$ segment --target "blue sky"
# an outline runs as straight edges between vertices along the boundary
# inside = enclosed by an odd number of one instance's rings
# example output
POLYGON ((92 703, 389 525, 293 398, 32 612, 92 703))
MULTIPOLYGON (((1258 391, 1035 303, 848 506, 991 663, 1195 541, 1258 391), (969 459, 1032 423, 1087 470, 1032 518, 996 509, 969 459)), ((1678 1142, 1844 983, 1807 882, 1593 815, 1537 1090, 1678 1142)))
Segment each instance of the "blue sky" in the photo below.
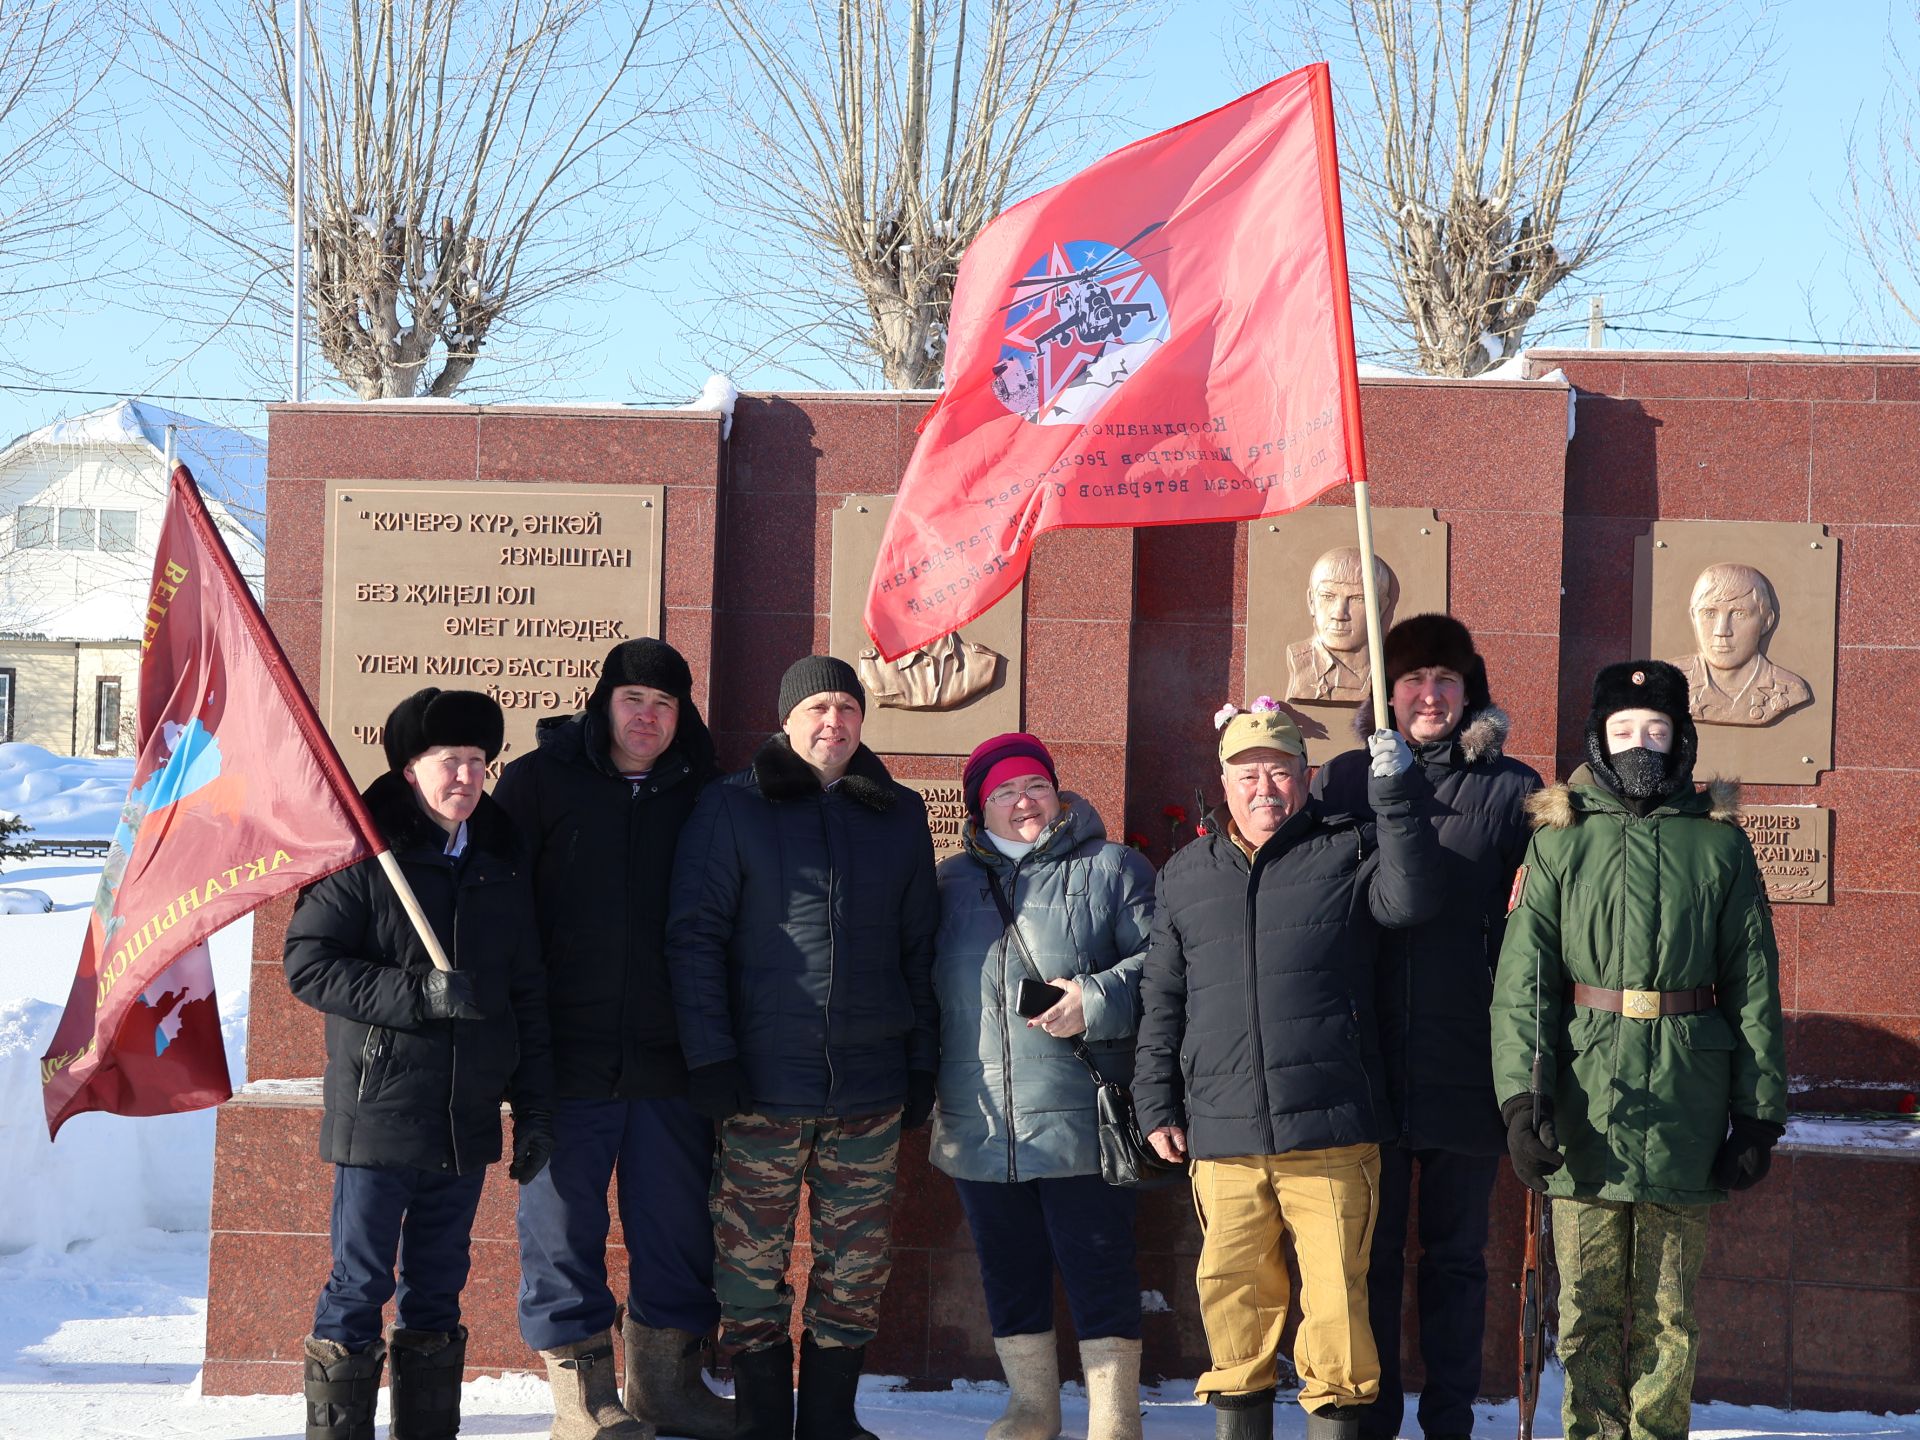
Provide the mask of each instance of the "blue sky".
MULTIPOLYGON (((1783 0, 1776 11, 1780 42, 1776 103, 1764 163, 1744 193, 1706 218, 1700 234, 1717 252, 1703 278, 1714 298, 1688 338, 1645 334, 1609 338, 1641 348, 1766 349, 1789 347, 1712 336, 1799 337, 1920 344, 1920 336, 1879 335, 1852 311, 1848 256, 1827 213, 1837 197, 1849 127, 1882 93, 1890 0, 1783 0)), ((116 300, 106 284, 67 312, 5 338, 55 385, 145 395, 186 412, 246 427, 265 423, 257 404, 194 397, 282 397, 284 378, 252 374, 216 343, 194 351, 195 340, 116 300)), ((578 356, 566 385, 531 398, 614 402, 694 395, 708 367, 697 342, 682 333, 680 316, 700 289, 703 251, 725 239, 689 209, 664 226, 687 236, 675 250, 632 277, 635 285, 582 309, 602 338, 578 356)), ((1223 104, 1238 92, 1224 55, 1237 28, 1234 8, 1223 0, 1177 0, 1170 20, 1138 57, 1124 109, 1134 124, 1112 135, 1115 146, 1223 104)), ((89 396, 0 390, 0 439, 108 401, 89 396)), ((774 373, 736 375, 743 388, 770 388, 789 378, 774 373)), ((1912 25, 1910 0, 1891 0, 1912 25)))

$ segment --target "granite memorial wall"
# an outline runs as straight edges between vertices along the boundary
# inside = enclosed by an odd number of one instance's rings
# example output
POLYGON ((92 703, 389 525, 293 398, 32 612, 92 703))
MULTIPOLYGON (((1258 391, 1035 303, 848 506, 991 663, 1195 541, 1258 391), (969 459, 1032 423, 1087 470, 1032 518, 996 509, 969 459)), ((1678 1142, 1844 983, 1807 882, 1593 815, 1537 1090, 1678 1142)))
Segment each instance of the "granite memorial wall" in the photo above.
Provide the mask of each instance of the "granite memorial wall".
MULTIPOLYGON (((1920 569, 1920 502, 1909 472, 1920 445, 1920 362, 1534 352, 1536 383, 1367 380, 1362 395, 1380 542, 1405 614, 1444 603, 1473 628, 1512 729, 1508 751, 1556 779, 1578 764, 1590 677, 1601 663, 1641 652, 1694 662, 1703 727, 1727 760, 1759 765, 1747 822, 1775 896, 1796 1106, 1897 1111, 1920 1085, 1920 1010, 1911 937, 1920 931, 1920 777, 1898 719, 1920 707, 1908 610, 1920 569)), ((726 440, 714 414, 572 407, 278 406, 270 418, 267 614, 357 774, 368 767, 390 699, 427 683, 501 690, 516 745, 539 715, 574 705, 613 638, 660 632, 687 655, 725 764, 742 764, 773 725, 778 676, 802 652, 857 645, 858 555, 898 483, 927 402, 915 395, 742 396, 726 440)), ((974 740, 1017 724, 1046 738, 1068 784, 1160 863, 1218 794, 1210 716, 1222 702, 1290 691, 1324 755, 1351 744, 1346 609, 1350 492, 1337 490, 1307 512, 1265 523, 1050 533, 1039 545, 1023 591, 943 648, 878 673, 870 730, 895 775, 927 793, 940 844, 957 838, 959 765, 974 740)), ((1912 1409, 1920 1395, 1920 1153, 1866 1145, 1854 1130, 1796 1124, 1764 1185, 1719 1212, 1702 1287, 1701 1397, 1818 1407, 1912 1409)), ((219 1115, 205 1382, 208 1394, 298 1389, 300 1344, 327 1261, 328 1168, 315 1158, 323 1027, 287 994, 278 955, 289 904, 257 917, 247 1089, 219 1115)), ((868 1369, 924 1384, 997 1375, 968 1234, 948 1181, 926 1165, 923 1139, 904 1148, 892 1287, 868 1369)), ((1200 1238, 1184 1194, 1162 1190, 1143 1204, 1140 1234, 1149 1374, 1192 1377, 1205 1363, 1191 1276, 1200 1238)), ((514 1324, 513 1185, 494 1173, 479 1216, 467 1310, 474 1372, 536 1367, 514 1324)), ((1510 1393, 1520 1207, 1509 1176, 1496 1204, 1486 1370, 1488 1394, 1510 1393)))

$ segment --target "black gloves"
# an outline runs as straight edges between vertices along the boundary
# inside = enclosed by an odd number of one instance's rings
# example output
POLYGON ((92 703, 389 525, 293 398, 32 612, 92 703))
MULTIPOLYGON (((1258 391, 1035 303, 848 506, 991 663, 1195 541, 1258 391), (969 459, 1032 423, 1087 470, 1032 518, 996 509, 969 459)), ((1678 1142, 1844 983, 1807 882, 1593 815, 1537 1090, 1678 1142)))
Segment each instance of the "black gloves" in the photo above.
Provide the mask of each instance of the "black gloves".
POLYGON ((1507 1141, 1511 1162, 1518 1178, 1530 1189, 1544 1194, 1546 1177, 1562 1168, 1565 1160, 1557 1145, 1551 1096, 1523 1093, 1508 1100, 1501 1108, 1502 1117, 1507 1126, 1507 1141), (1536 1128, 1533 1118, 1534 1107, 1537 1102, 1541 1118, 1536 1128))
POLYGON ((508 1170, 509 1177, 523 1186, 540 1174, 550 1161, 554 1150, 554 1132, 550 1113, 544 1109, 516 1106, 513 1110, 513 1140, 512 1155, 508 1170))
POLYGON ((929 1121, 935 1101, 935 1073, 922 1070, 909 1070, 907 1094, 903 1112, 902 1125, 904 1130, 918 1129, 929 1121))
POLYGON ((736 1060, 729 1060, 690 1069, 688 1103, 700 1115, 716 1123, 745 1112, 749 1107, 744 1074, 736 1060))
POLYGON ((479 1020, 485 1017, 475 1002, 471 977, 463 972, 434 969, 427 973, 422 984, 426 1019, 445 1019, 479 1020))
POLYGON ((1784 1132, 1784 1126, 1736 1114, 1731 1117, 1731 1132, 1718 1151, 1711 1172, 1711 1182, 1715 1187, 1732 1191, 1745 1190, 1757 1184, 1769 1172, 1771 1149, 1784 1132))

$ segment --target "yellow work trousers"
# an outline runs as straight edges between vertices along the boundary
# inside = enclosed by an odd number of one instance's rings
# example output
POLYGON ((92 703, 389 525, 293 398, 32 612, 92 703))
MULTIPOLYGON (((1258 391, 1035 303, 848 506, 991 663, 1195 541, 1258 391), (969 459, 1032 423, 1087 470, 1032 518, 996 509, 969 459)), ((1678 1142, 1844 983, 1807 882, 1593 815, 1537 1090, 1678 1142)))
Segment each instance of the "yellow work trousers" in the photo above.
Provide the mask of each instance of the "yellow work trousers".
POLYGON ((1194 1161, 1191 1179, 1204 1240, 1195 1281, 1213 1366, 1195 1386, 1200 1396, 1254 1392, 1276 1385, 1278 1352, 1293 1290, 1281 1241, 1291 1235, 1300 1275, 1300 1320, 1293 1359, 1302 1385, 1298 1399, 1307 1410, 1372 1402, 1379 1392, 1380 1368, 1366 1307, 1368 1262, 1378 1202, 1379 1147, 1369 1144, 1281 1154, 1194 1161))

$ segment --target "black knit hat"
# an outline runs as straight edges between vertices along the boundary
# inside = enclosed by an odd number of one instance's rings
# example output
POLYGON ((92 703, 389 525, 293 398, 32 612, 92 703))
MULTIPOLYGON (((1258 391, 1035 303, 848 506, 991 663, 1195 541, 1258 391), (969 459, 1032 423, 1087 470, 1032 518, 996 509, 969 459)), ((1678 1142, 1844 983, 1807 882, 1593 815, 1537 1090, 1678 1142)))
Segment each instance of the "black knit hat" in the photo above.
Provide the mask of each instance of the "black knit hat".
POLYGON ((383 746, 391 771, 400 772, 416 757, 437 746, 475 747, 483 751, 488 762, 498 757, 504 741, 504 718, 500 707, 491 697, 476 691, 446 691, 427 687, 403 699, 388 716, 384 729, 383 746))
POLYGON ((1606 778, 1613 775, 1605 731, 1608 718, 1622 710, 1645 709, 1665 715, 1673 723, 1674 735, 1666 793, 1672 794, 1691 784, 1698 743, 1697 730, 1690 711, 1688 680, 1680 670, 1667 662, 1655 660, 1631 660, 1602 667, 1594 682, 1591 708, 1584 731, 1589 764, 1606 778))
POLYGON ((600 727, 599 736, 605 736, 609 720, 609 704, 614 691, 623 686, 645 686, 672 695, 679 705, 673 746, 689 761, 699 781, 711 777, 717 770, 713 740, 692 697, 692 675, 687 661, 671 644, 651 636, 621 642, 610 649, 603 662, 601 674, 587 708, 591 725, 600 727))
POLYGON ((793 663, 786 671, 780 684, 778 718, 783 725, 795 707, 815 694, 839 692, 853 696, 864 713, 866 702, 864 689, 853 666, 835 656, 808 656, 793 663))
POLYGON ((1384 640, 1385 681, 1390 690, 1400 677, 1414 670, 1430 667, 1442 667, 1458 673, 1464 681, 1464 708, 1471 712, 1490 706, 1491 699, 1484 661, 1477 653, 1468 627, 1448 614, 1429 613, 1409 617, 1392 626, 1384 640))

